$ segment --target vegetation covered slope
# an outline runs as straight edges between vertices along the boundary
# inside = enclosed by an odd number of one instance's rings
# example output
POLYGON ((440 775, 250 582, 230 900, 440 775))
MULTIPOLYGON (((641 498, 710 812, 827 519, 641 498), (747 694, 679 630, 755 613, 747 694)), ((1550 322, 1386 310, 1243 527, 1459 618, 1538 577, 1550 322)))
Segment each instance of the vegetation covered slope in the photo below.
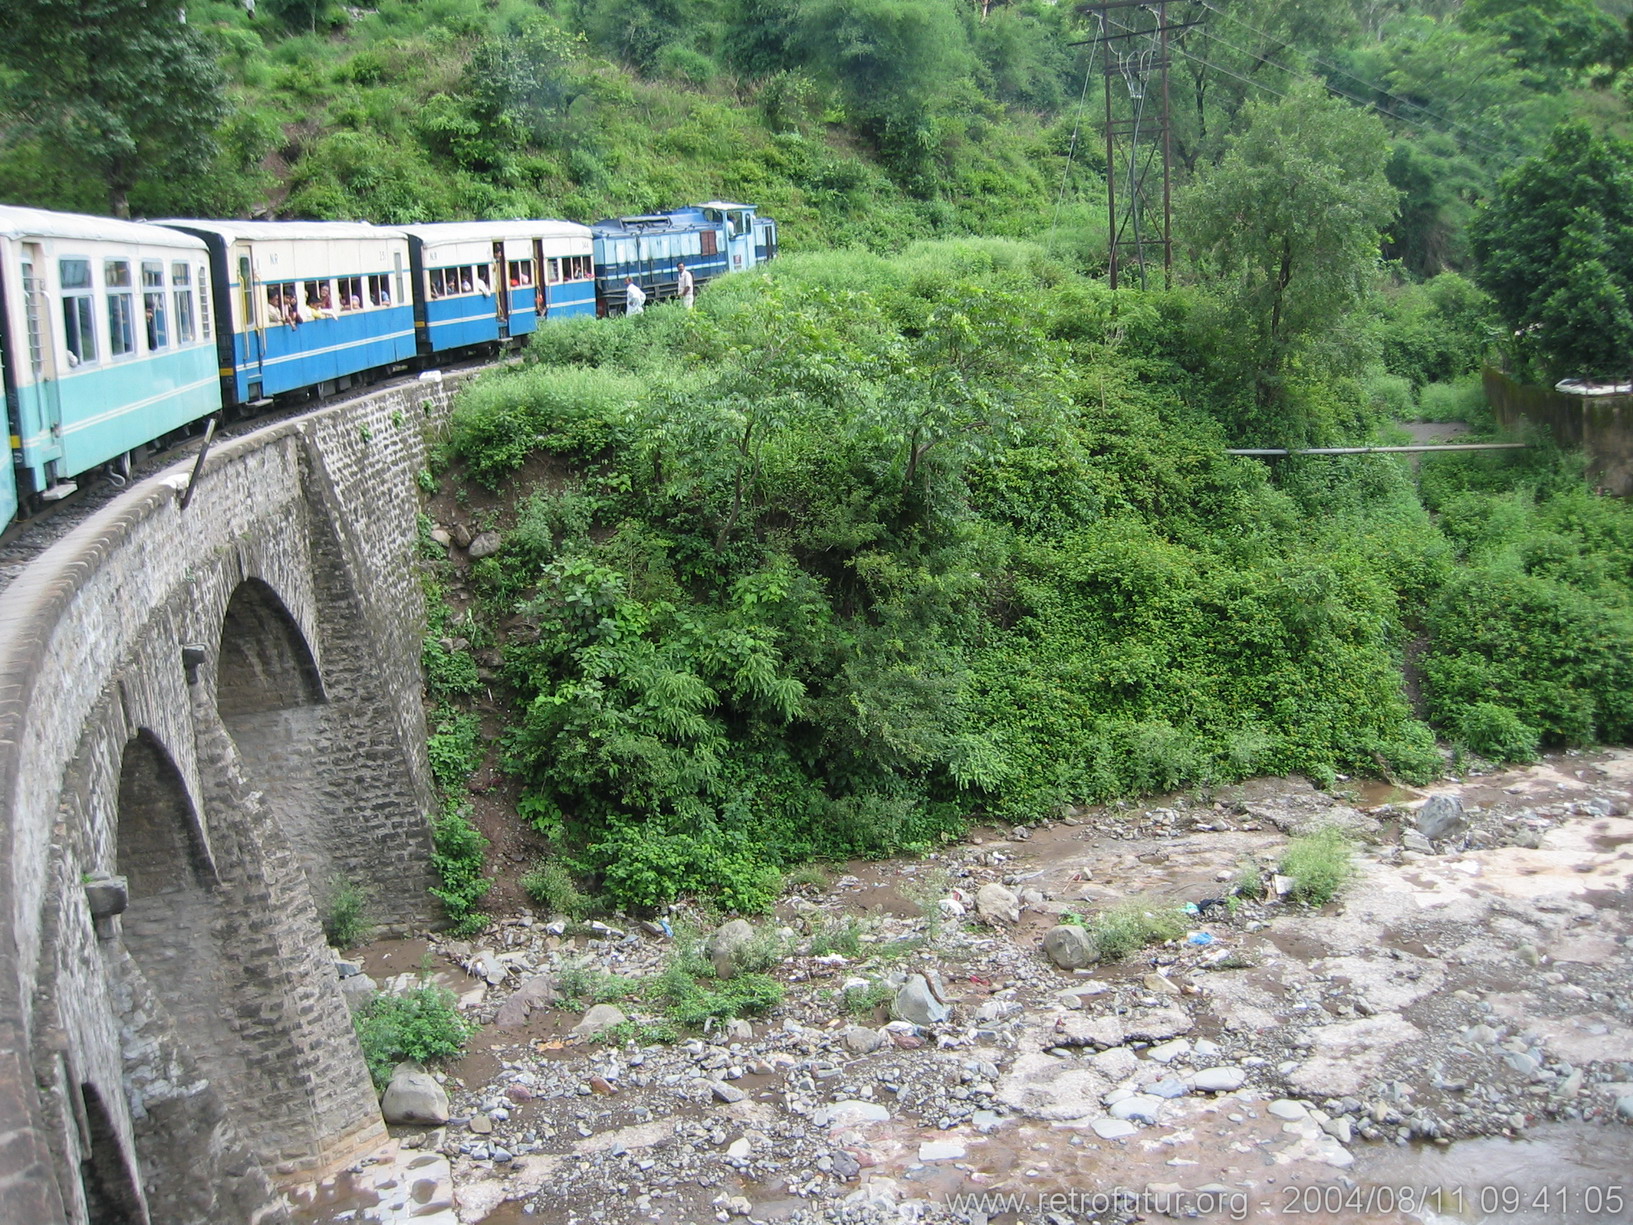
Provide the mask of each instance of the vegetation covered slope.
MULTIPOLYGON (((636 317, 541 330, 521 371, 489 376, 463 399, 450 442, 474 479, 503 488, 531 454, 569 461, 573 477, 519 490, 519 523, 473 572, 518 700, 505 744, 510 769, 525 782, 524 815, 561 840, 614 900, 648 905, 701 889, 747 909, 765 903, 778 867, 809 856, 886 852, 951 836, 973 812, 1025 820, 1057 804, 1279 771, 1384 773, 1419 780, 1440 770, 1435 731, 1483 753, 1518 758, 1550 745, 1626 735, 1633 649, 1633 511, 1589 494, 1562 457, 1440 458, 1425 469, 1422 501, 1404 462, 1384 457, 1289 461, 1277 470, 1230 456, 1208 403, 1230 400, 1239 370, 1210 361, 1212 317, 1193 293, 1108 292, 1030 245, 992 240, 918 246, 893 259, 855 253, 800 256, 714 286, 693 313, 667 306, 636 317), (1427 688, 1424 723, 1402 685, 1408 648, 1427 688)), ((1335 404, 1360 429, 1374 417, 1353 377, 1306 371, 1298 402, 1335 404)))

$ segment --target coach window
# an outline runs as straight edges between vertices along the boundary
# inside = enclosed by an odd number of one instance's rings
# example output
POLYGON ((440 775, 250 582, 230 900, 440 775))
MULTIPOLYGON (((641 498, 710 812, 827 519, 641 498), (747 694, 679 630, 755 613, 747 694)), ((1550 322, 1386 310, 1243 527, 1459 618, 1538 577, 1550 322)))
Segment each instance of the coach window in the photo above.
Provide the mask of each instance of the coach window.
POLYGON ((341 311, 353 311, 362 309, 364 303, 362 295, 362 278, 357 276, 338 278, 338 306, 341 311))
POLYGON ((211 338, 211 307, 207 272, 204 265, 199 265, 197 269, 198 301, 201 339, 208 342, 211 338))
POLYGON ((166 302, 163 264, 159 261, 144 261, 141 266, 144 316, 148 351, 155 351, 169 346, 167 306, 166 302))
POLYGON ((174 309, 177 343, 186 345, 195 342, 194 307, 191 286, 190 266, 183 262, 172 263, 171 280, 173 289, 174 309))
POLYGON ((97 360, 90 260, 64 259, 59 261, 59 275, 63 296, 64 336, 69 355, 69 364, 73 366, 97 360))
POLYGON ((524 259, 511 261, 512 287, 531 287, 533 283, 531 260, 524 259))
POLYGON ((132 275, 129 261, 108 259, 105 263, 105 284, 110 343, 110 355, 116 357, 133 353, 136 348, 132 275))
POLYGON ((368 286, 368 301, 372 306, 389 307, 392 303, 389 275, 372 275, 367 278, 368 286))

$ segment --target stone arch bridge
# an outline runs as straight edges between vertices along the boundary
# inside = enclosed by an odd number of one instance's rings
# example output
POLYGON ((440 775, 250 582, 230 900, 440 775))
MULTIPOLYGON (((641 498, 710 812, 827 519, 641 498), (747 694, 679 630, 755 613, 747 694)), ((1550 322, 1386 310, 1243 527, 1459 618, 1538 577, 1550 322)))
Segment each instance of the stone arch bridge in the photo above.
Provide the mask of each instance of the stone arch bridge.
POLYGON ((428 814, 431 803, 419 663, 424 611, 414 565, 419 507, 413 478, 425 463, 424 431, 445 416, 450 385, 422 380, 269 427, 211 451, 186 510, 179 503, 192 465, 180 465, 127 492, 42 555, 0 598, 0 1221, 22 1225, 256 1225, 284 1220, 278 1185, 332 1171, 383 1139, 383 1125, 324 943, 319 918, 343 883, 363 890, 373 920, 395 930, 431 923, 428 814))

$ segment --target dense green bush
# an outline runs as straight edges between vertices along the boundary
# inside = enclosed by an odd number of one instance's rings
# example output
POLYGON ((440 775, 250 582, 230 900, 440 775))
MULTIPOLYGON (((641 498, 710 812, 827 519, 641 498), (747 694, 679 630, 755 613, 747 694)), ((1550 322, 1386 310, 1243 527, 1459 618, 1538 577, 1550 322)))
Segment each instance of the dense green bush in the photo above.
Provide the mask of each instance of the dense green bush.
POLYGON ((459 1014, 453 993, 430 985, 398 994, 379 993, 354 1014, 354 1025, 367 1064, 377 1086, 384 1088, 397 1062, 406 1059, 422 1063, 459 1056, 476 1028, 459 1014))
POLYGON ((323 921, 325 937, 331 946, 340 949, 348 949, 356 945, 369 928, 366 894, 350 880, 343 880, 334 888, 323 921))
POLYGON ((475 908, 492 884, 484 876, 484 851, 488 842, 470 822, 463 807, 451 806, 433 821, 433 841, 432 864, 441 883, 431 889, 432 894, 443 902, 456 935, 469 935, 481 930, 487 923, 489 917, 475 908))

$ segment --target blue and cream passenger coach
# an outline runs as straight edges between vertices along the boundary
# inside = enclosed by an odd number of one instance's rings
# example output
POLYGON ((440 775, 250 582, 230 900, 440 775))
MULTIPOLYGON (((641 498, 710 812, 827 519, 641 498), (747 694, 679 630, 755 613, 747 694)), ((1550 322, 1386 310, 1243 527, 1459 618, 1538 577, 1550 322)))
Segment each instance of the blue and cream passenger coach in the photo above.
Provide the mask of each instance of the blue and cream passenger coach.
POLYGON ((214 410, 218 404, 217 368, 205 245, 199 239, 155 226, 0 205, 0 351, 12 455, 12 498, 55 497, 73 490, 71 476, 116 460, 214 410))
POLYGON ((160 223, 201 237, 207 245, 218 286, 216 299, 223 322, 220 350, 223 400, 230 405, 249 403, 307 387, 323 395, 347 388, 355 375, 408 362, 415 357, 413 309, 408 278, 408 241, 403 230, 349 222, 261 222, 170 220, 160 223))
POLYGON ((542 318, 554 319, 595 313, 589 227, 555 219, 440 223, 406 226, 416 304, 415 322, 421 356, 495 343, 533 332, 542 318))

